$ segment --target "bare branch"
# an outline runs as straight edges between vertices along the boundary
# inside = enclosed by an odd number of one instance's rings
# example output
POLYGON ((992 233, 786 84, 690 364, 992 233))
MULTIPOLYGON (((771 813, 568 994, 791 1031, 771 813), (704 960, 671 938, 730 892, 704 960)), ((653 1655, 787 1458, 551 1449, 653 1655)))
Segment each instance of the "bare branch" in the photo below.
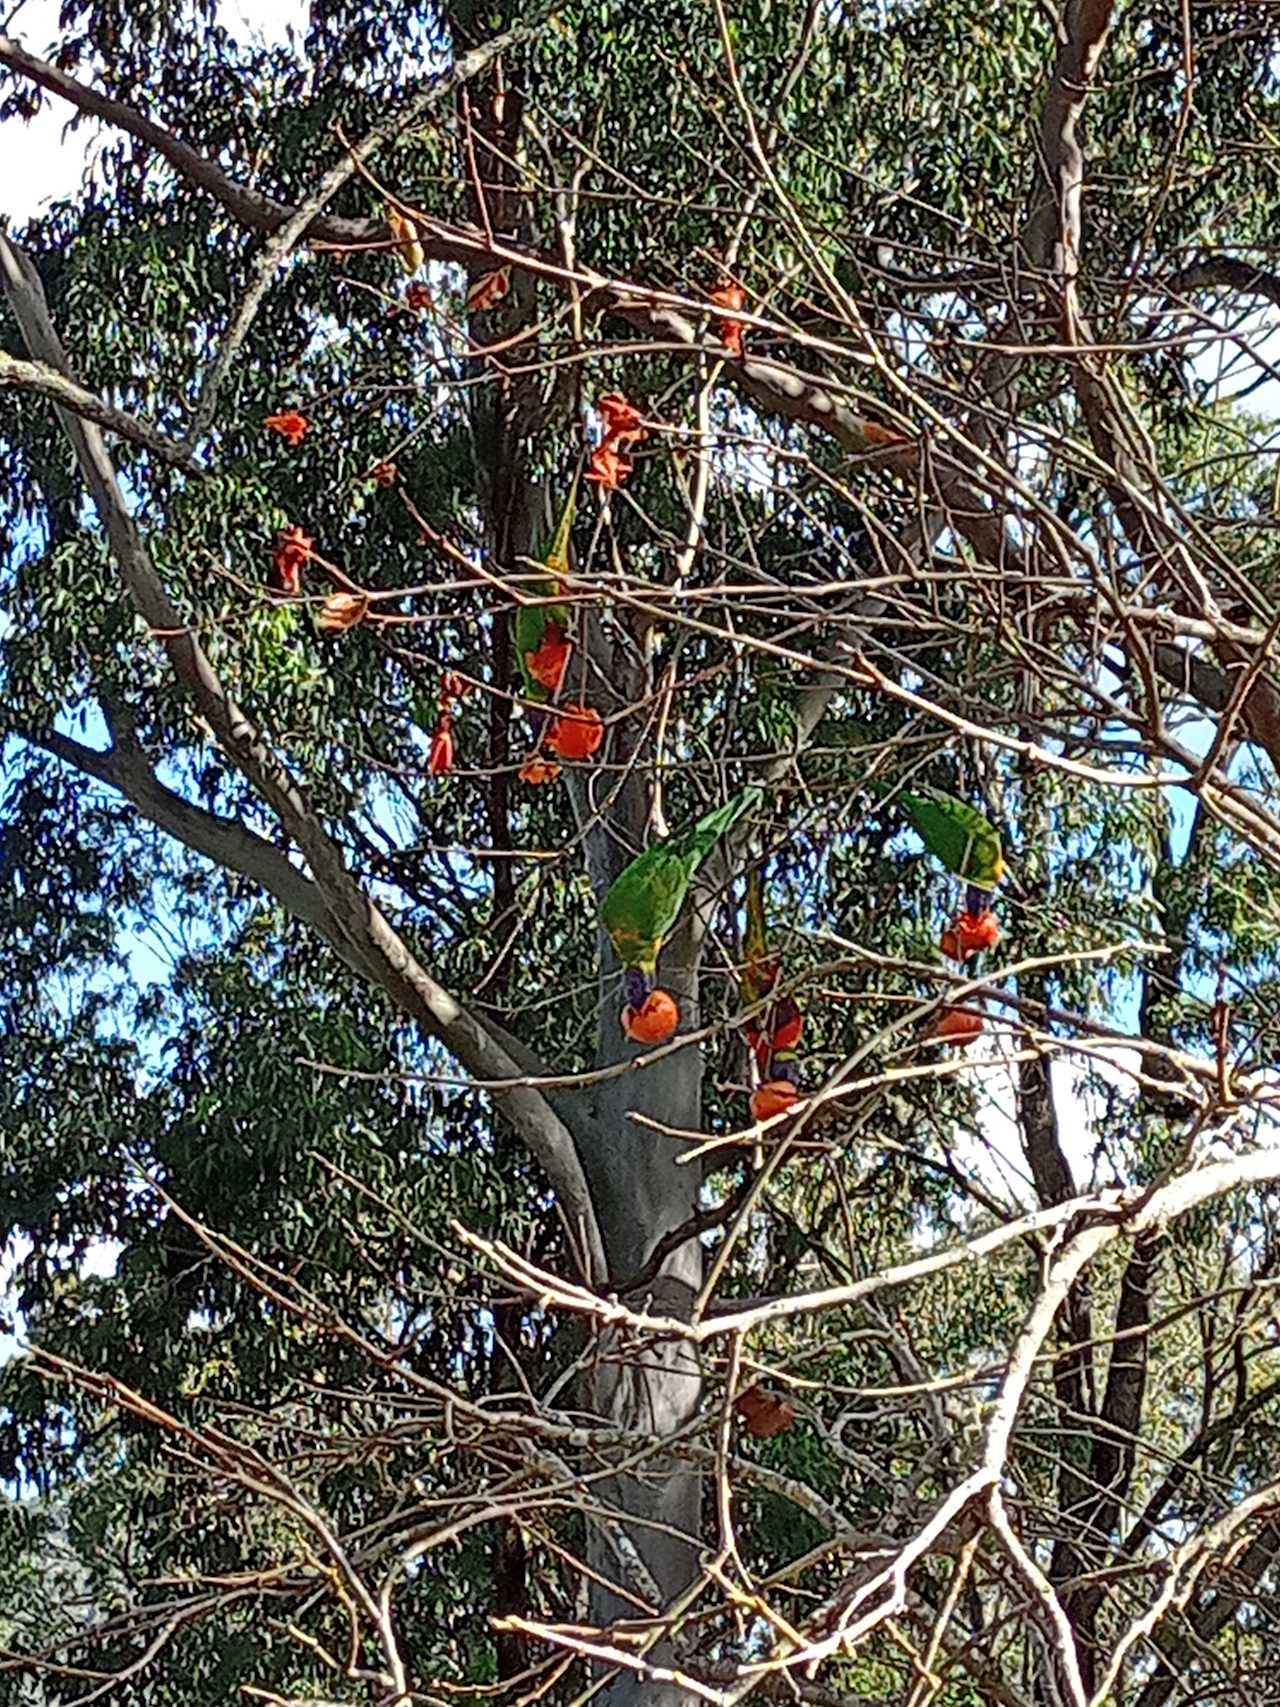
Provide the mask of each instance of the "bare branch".
POLYGON ((147 451, 165 463, 197 473, 199 467, 190 448, 168 438, 156 428, 109 403, 63 374, 40 362, 25 361, 0 351, 0 387, 11 386, 28 390, 68 411, 94 423, 147 451))
MULTIPOLYGON (((340 852, 288 770, 219 679, 202 647, 164 590, 136 524, 120 492, 116 477, 96 427, 60 409, 58 415, 73 447, 132 601, 167 655, 176 676, 226 752, 278 818, 308 862, 328 919, 326 934, 338 937, 358 962, 377 967, 379 982, 395 1002, 449 1048, 470 1072, 487 1079, 518 1071, 518 1065, 471 1014, 425 970, 385 917, 351 877, 340 852)), ((590 1196, 570 1131, 539 1092, 524 1085, 501 1095, 501 1106, 548 1175, 582 1247, 589 1268, 602 1273, 600 1243, 590 1196)), ((0 235, 0 269, 12 309, 34 355, 56 370, 65 367, 65 357, 48 316, 39 279, 31 262, 0 235)))

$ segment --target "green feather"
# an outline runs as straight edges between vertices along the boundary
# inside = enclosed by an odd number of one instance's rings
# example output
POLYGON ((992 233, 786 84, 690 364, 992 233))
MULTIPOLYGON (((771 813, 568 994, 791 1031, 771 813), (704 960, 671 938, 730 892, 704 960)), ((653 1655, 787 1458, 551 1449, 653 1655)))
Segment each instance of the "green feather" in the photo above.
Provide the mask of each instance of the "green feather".
POLYGON ((575 473, 549 548, 543 562, 557 584, 569 574, 569 549, 572 527, 576 511, 576 498, 580 469, 575 473))
MULTIPOLYGON (((566 633, 571 619, 569 606, 562 602, 518 605, 513 621, 513 641, 524 697, 537 703, 544 703, 549 697, 548 689, 531 676, 525 661, 526 653, 536 653, 544 642, 549 622, 553 621, 566 633)), ((534 596, 543 599, 555 596, 569 572, 569 551, 580 471, 576 470, 543 564, 549 572, 547 578, 534 584, 532 591, 534 596)))
POLYGON ((776 981, 778 962, 769 955, 767 922, 765 913, 762 864, 755 864, 748 870, 746 888, 746 924, 743 939, 743 965, 740 980, 740 994, 743 1005, 750 1005, 763 999, 776 981))
MULTIPOLYGON (((986 817, 963 801, 940 791, 931 791, 929 796, 911 793, 898 793, 893 796, 893 802, 909 820, 928 850, 957 876, 978 888, 993 890, 1003 876, 1004 864, 999 833, 986 817)), ((873 791, 882 795, 890 792, 886 784, 874 783, 873 791)))
POLYGON ((622 964, 652 972, 663 941, 676 923, 694 875, 719 838, 763 796, 759 786, 750 786, 682 831, 642 852, 619 874, 602 902, 601 918, 622 964))
POLYGON ((524 697, 540 704, 549 698, 548 689, 531 675, 526 662, 526 653, 536 653, 544 642, 549 621, 555 619, 564 629, 569 614, 565 605, 522 605, 517 608, 513 624, 513 641, 516 652, 516 660, 521 678, 524 697))

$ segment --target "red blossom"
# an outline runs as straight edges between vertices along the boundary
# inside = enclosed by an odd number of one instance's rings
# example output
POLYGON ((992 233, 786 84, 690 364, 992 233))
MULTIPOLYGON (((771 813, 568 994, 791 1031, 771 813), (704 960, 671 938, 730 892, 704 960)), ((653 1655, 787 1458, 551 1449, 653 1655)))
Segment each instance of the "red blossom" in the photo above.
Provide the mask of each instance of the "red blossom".
POLYGON ((280 435, 292 446, 298 445, 309 430, 311 425, 309 419, 295 409, 265 417, 264 424, 266 428, 280 435))
POLYGON ((726 278, 710 295, 710 301, 719 307, 728 311, 719 321, 719 329, 722 342, 732 355, 742 357, 744 325, 736 316, 745 306, 746 296, 741 286, 726 278))
POLYGON ((966 1045, 979 1035, 983 1028, 983 1017, 980 1013, 965 1009, 947 1008, 932 1029, 932 1036, 938 1040, 962 1046, 966 1045))
POLYGON ((273 561, 281 591, 292 598, 301 595, 303 580, 303 569, 313 552, 314 541, 297 526, 282 530, 278 535, 273 561))
POLYGON ((521 781, 533 786, 539 786, 552 783, 559 777, 561 768, 558 764, 544 759, 535 752, 526 761, 518 773, 521 781))
POLYGON ((604 730, 600 715, 595 709, 582 704, 565 706, 545 736, 545 745, 561 759, 580 760, 588 758, 597 750, 603 740, 604 730))
POLYGON ((400 477, 400 471, 395 463, 387 460, 381 460, 375 464, 370 473, 370 477, 376 486, 384 488, 394 485, 400 477))
POLYGON ((609 393, 597 399, 596 408, 602 418, 605 429, 604 444, 620 448, 632 443, 640 442, 648 436, 639 411, 626 397, 618 393, 609 393))
POLYGON ((478 277, 468 291, 465 301, 466 310, 473 314, 485 312, 491 309, 508 294, 510 287, 510 268, 503 268, 478 277))
POLYGON ((586 476, 587 480, 597 484, 605 491, 617 490, 632 471, 632 460, 616 451, 609 442, 605 441, 593 452, 586 476))
POLYGON ((431 294, 428 286, 420 281, 414 280, 407 285, 405 293, 405 301, 408 308, 415 312, 431 309, 433 305, 431 294))
POLYGON ((452 716, 446 712, 442 712, 432 738, 427 767, 428 775, 433 777, 448 773, 454 765, 454 746, 452 732, 452 716))

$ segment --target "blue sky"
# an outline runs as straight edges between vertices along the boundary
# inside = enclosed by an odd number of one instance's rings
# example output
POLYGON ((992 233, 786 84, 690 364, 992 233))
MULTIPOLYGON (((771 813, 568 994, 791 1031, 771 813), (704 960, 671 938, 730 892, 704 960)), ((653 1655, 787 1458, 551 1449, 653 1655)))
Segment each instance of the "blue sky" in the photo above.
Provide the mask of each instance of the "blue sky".
MULTIPOLYGON (((71 110, 62 102, 48 97, 40 113, 30 122, 10 120, 0 125, 0 213, 8 214, 15 225, 25 222, 51 198, 68 193, 78 185, 104 127, 87 121, 68 137, 63 134, 71 110)), ((272 41, 283 41, 291 27, 300 37, 306 26, 308 0, 222 0, 218 14, 219 22, 240 40, 260 36, 272 41)), ((61 38, 58 20, 60 0, 22 0, 7 16, 6 32, 17 37, 33 52, 44 53, 61 38)))
MULTIPOLYGON (((86 122, 69 136, 64 133, 69 112, 64 104, 50 99, 33 121, 10 120, 0 125, 0 211, 20 226, 49 200, 74 190, 93 160, 102 127, 86 122)), ((285 41, 291 30, 299 42, 307 26, 307 0, 222 0, 218 21, 236 37, 285 41)), ((140 984, 168 976, 170 970, 163 919, 149 927, 141 920, 124 941, 135 980, 140 984)), ((32 51, 47 52, 57 41, 59 0, 24 0, 8 16, 7 31, 25 40, 32 51)), ((1071 1067, 1064 1063, 1059 1069, 1064 1119, 1072 1157, 1087 1180, 1093 1142, 1088 1107, 1069 1088, 1071 1067)), ((1226 392, 1239 391, 1257 379, 1257 368, 1223 374, 1230 361, 1240 362, 1238 350, 1230 344, 1207 340, 1198 365, 1203 377, 1220 379, 1226 392)), ((1248 328, 1269 360, 1280 360, 1280 315, 1273 308, 1255 318, 1248 328)), ((1011 1123, 1002 1111, 1009 1107, 1009 1096, 993 1083, 992 1137, 1002 1136, 1000 1147, 1016 1158, 1017 1148, 1011 1123)), ((1270 380, 1249 395, 1247 407, 1256 414, 1280 418, 1280 386, 1270 380)), ((89 1259, 100 1272, 108 1271, 115 1255, 106 1249, 89 1259)), ((76 734, 96 744, 105 738, 102 729, 76 730, 76 734)), ((0 1259, 0 1296, 3 1292, 4 1263, 0 1259)), ((0 1356, 4 1356, 5 1342, 0 1338, 0 1356)))
MULTIPOLYGON (((24 224, 50 200, 76 190, 92 160, 103 126, 86 122, 70 135, 64 134, 70 111, 64 103, 50 99, 32 121, 8 120, 0 124, 0 210, 16 227, 24 224)), ((284 40, 290 27, 300 35, 306 26, 307 0, 222 0, 218 21, 241 40, 260 34, 271 40, 284 40)), ((36 53, 43 53, 59 40, 59 0, 26 0, 7 16, 6 29, 36 53)), ((164 942, 162 921, 150 929, 143 922, 122 941, 134 981, 141 985, 169 976, 171 969, 164 942)), ((81 1271, 86 1275, 113 1273, 119 1250, 106 1241, 89 1251, 81 1271)), ((0 1299, 4 1298, 14 1266, 23 1253, 12 1247, 0 1250, 0 1299)), ((105 745, 105 729, 92 723, 67 730, 92 745, 105 745)), ((0 1334, 0 1361, 13 1354, 18 1345, 13 1336, 0 1334)))

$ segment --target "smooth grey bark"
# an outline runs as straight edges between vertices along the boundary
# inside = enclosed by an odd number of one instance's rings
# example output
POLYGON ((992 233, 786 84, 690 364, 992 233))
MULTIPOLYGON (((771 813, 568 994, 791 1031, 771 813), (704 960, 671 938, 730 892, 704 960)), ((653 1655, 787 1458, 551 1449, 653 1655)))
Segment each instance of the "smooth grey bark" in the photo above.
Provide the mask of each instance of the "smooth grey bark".
MULTIPOLYGON (((620 1288, 640 1272, 660 1237, 689 1220, 698 1209, 700 1169, 677 1162, 684 1144, 635 1121, 638 1114, 678 1129, 695 1130, 700 1122, 703 1067, 700 1051, 690 1046, 636 1072, 600 1083, 593 1098, 592 1141, 581 1146, 613 1287, 620 1288)), ((662 1610, 688 1589, 697 1574, 702 1510, 702 1473, 694 1464, 658 1449, 636 1474, 626 1473, 600 1484, 599 1497, 620 1515, 616 1527, 626 1539, 620 1551, 608 1525, 597 1526, 589 1539, 588 1562, 601 1576, 647 1598, 656 1589, 662 1610), (650 1581, 641 1585, 627 1569, 628 1550, 633 1547, 650 1581)), ((686 1344, 627 1345, 611 1332, 599 1335, 590 1384, 590 1408, 619 1426, 668 1440, 684 1428, 702 1404, 702 1380, 697 1353, 686 1344)), ((702 1279, 702 1244, 692 1237, 671 1254, 645 1290, 657 1312, 687 1319, 702 1279)), ((601 1694, 608 1707, 687 1707, 697 1698, 675 1685, 623 1672, 601 1694)), ((683 1030, 698 1027, 696 962, 661 968, 661 981, 680 1004, 683 1030)), ((590 1616, 600 1625, 641 1616, 636 1603, 593 1585, 590 1616)), ((618 1032, 616 999, 606 999, 602 1020, 602 1043, 618 1032)), ((650 1652, 653 1659, 670 1665, 672 1650, 664 1643, 650 1652)), ((623 1057, 638 1058, 645 1050, 627 1042, 623 1057)))

